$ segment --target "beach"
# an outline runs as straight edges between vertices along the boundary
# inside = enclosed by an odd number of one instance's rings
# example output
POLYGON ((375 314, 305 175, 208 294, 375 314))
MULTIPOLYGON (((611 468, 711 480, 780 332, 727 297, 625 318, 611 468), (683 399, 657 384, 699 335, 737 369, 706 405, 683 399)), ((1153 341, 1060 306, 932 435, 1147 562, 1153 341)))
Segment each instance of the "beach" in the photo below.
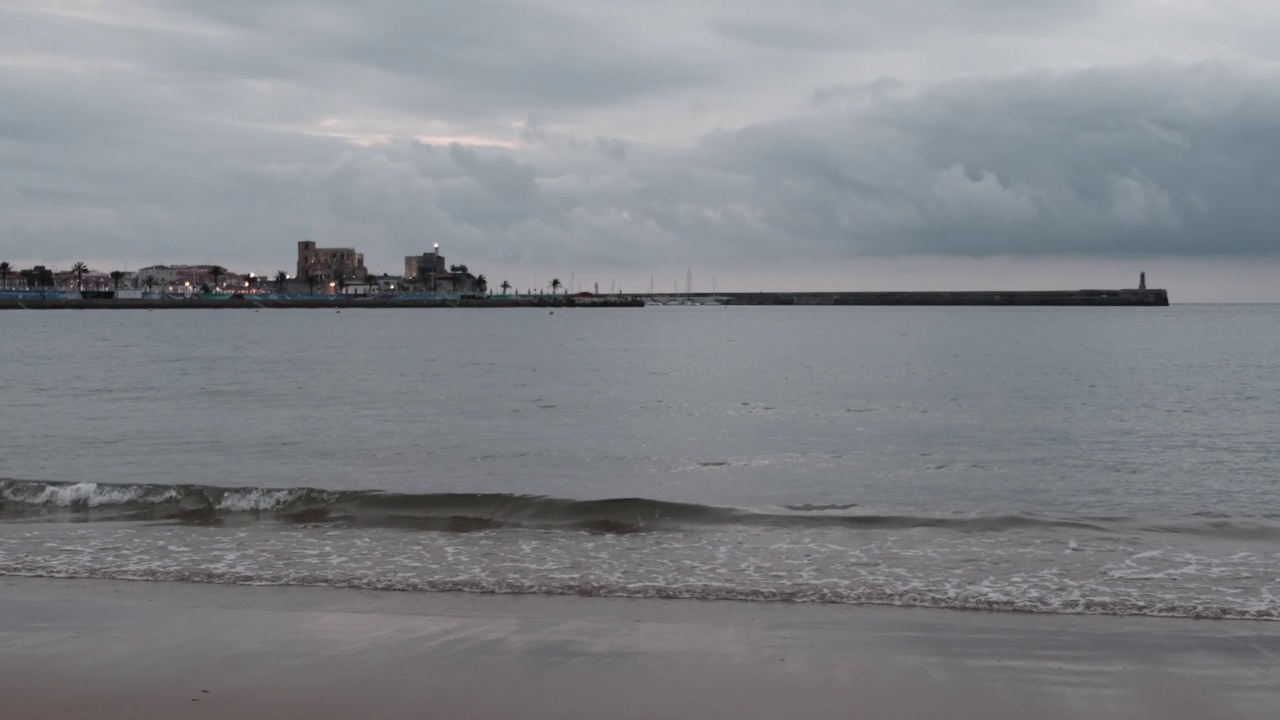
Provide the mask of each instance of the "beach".
POLYGON ((6 718, 38 720, 92 717, 100 719, 429 717, 434 718, 943 718, 998 720, 1021 718, 1265 718, 1280 704, 1280 628, 1275 623, 960 612, 873 607, 394 592, 7 577, 0 579, 0 690, 6 718))

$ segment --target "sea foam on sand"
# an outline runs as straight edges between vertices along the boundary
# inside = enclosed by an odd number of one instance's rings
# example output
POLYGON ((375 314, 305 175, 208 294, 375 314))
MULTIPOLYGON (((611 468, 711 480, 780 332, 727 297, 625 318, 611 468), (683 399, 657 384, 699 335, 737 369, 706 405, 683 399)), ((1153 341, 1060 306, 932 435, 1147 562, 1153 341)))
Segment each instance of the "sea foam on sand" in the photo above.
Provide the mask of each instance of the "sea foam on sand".
POLYGON ((1141 618, 1038 616, 830 606, 761 605, 559 597, 501 597, 15 578, 0 578, 0 688, 6 718, 48 718, 303 717, 578 718, 952 718, 982 720, 1036 718, 1272 718, 1280 706, 1280 634, 1272 625, 1141 618))

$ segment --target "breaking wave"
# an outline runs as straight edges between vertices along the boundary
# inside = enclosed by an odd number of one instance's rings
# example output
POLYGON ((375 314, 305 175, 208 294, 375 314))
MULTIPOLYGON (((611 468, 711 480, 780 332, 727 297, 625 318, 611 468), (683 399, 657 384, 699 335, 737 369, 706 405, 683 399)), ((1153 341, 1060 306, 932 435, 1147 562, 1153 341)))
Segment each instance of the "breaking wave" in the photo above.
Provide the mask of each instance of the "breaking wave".
POLYGON ((933 528, 963 532, 996 532, 1035 528, 1105 531, 1137 531, 1182 533, 1241 539, 1280 539, 1280 526, 1273 518, 1233 519, 1202 512, 1172 522, 1140 523, 1130 518, 1067 518, 1028 514, 960 514, 934 515, 888 514, 859 511, 857 504, 785 505, 769 511, 638 498, 579 500, 534 495, 446 493, 407 494, 376 491, 338 491, 304 487, 278 488, 10 480, 0 478, 0 519, 76 516, 76 520, 176 520, 198 522, 232 522, 264 519, 298 523, 333 523, 357 526, 456 531, 486 530, 500 528, 575 528, 608 533, 626 533, 721 525, 793 528, 889 529, 933 528))
POLYGON ((1062 518, 1013 514, 924 515, 872 513, 853 504, 799 504, 758 510, 636 498, 585 500, 506 494, 409 494, 314 489, 0 480, 0 575, 355 588, 381 590, 881 605, 993 611, 1270 620, 1280 619, 1280 527, 1275 516, 1231 517, 1209 511, 1176 518, 1062 518))

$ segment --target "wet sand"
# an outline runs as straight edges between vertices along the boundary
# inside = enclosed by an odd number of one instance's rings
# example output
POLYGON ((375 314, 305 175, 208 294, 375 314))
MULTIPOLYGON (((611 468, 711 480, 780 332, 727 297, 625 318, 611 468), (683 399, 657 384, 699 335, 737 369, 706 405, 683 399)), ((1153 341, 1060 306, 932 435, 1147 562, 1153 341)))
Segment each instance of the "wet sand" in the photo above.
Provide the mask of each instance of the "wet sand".
POLYGON ((997 614, 864 607, 355 591, 2 577, 0 581, 0 717, 15 720, 55 718, 447 718, 953 718, 963 720, 1090 718, 1273 718, 1280 714, 1280 625, 1265 622, 997 614))

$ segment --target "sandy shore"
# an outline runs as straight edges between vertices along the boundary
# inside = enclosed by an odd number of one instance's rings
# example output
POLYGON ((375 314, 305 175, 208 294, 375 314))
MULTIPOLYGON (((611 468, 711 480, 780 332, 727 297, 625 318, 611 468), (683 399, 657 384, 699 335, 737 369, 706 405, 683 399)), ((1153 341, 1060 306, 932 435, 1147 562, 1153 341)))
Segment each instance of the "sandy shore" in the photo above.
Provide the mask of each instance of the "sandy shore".
POLYGON ((14 720, 57 718, 457 718, 944 718, 998 720, 1020 718, 1273 718, 1280 714, 1280 625, 1268 623, 1026 615, 720 602, 610 600, 568 597, 522 597, 7 578, 0 578, 0 716, 14 720))

